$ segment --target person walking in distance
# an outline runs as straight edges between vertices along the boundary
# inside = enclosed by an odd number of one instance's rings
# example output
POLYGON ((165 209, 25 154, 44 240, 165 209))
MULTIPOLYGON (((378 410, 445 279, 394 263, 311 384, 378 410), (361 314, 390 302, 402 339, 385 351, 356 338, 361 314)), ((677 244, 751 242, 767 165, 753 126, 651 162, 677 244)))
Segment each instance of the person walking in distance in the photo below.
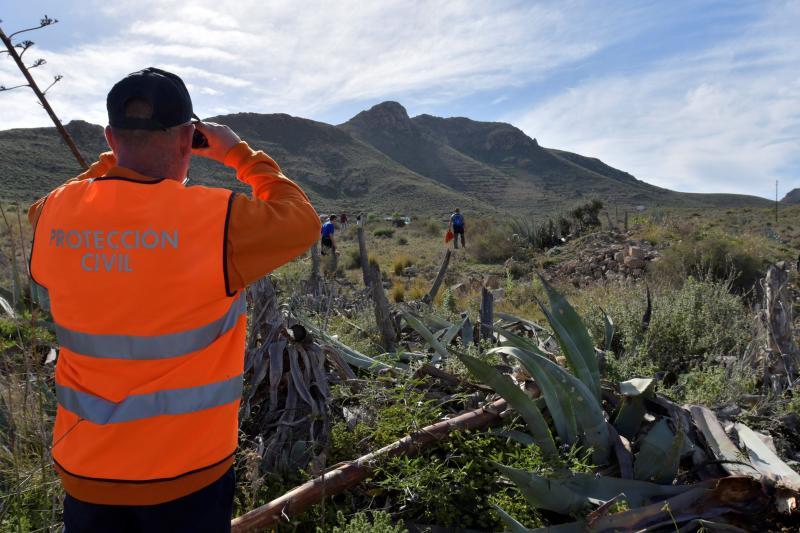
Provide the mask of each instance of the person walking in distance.
POLYGON ((453 232, 454 236, 453 240, 454 244, 454 249, 458 249, 458 241, 460 236, 462 247, 465 248, 465 236, 464 238, 465 228, 464 217, 460 212, 460 208, 456 208, 454 213, 451 215, 449 223, 449 230, 453 232))
POLYGON ((348 216, 346 212, 342 212, 339 219, 341 226, 342 230, 343 230, 347 229, 348 223, 348 216))
POLYGON ((321 255, 327 255, 327 251, 330 250, 335 256, 336 250, 336 246, 334 234, 335 232, 335 227, 336 215, 332 213, 326 223, 322 225, 321 232, 321 255))
POLYGON ((113 86, 107 97, 108 120, 105 135, 111 149, 82 174, 50 192, 31 207, 28 215, 35 232, 30 265, 33 280, 48 290, 60 350, 55 373, 57 408, 51 455, 65 491, 63 518, 66 532, 229 532, 235 483, 233 465, 237 441, 246 329, 246 286, 306 251, 318 238, 321 223, 306 195, 265 152, 254 151, 226 125, 190 121, 194 113, 188 90, 178 75, 152 67, 130 74, 113 86), (238 180, 252 187, 252 197, 221 188, 185 185, 192 154, 208 158, 235 169, 238 180))

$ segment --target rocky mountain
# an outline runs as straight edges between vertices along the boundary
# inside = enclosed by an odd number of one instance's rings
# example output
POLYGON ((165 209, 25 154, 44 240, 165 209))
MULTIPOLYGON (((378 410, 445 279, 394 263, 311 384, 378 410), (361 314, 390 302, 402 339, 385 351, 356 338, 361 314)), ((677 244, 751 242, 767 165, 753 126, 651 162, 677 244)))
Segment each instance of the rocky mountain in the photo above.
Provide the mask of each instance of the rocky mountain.
POLYGON ((791 205, 796 205, 800 204, 800 188, 795 188, 785 195, 780 201, 782 204, 791 205))
MULTIPOLYGON (((652 186, 599 160, 556 149, 546 148, 511 124, 473 121, 467 118, 442 118, 426 115, 411 117, 397 102, 383 102, 337 126, 283 114, 241 113, 208 118, 231 126, 256 149, 262 149, 274 157, 287 175, 299 181, 320 210, 361 210, 381 213, 444 214, 456 206, 481 212, 552 213, 589 198, 599 198, 610 205, 714 206, 769 205, 768 200, 747 196, 680 193, 652 186)), ((53 128, 0 130, 0 198, 31 201, 80 171, 53 128)), ((247 187, 236 181, 231 170, 199 157, 190 170, 191 182, 246 191, 247 187)), ((106 148, 102 127, 75 120, 66 126, 83 152, 90 160, 106 148)))

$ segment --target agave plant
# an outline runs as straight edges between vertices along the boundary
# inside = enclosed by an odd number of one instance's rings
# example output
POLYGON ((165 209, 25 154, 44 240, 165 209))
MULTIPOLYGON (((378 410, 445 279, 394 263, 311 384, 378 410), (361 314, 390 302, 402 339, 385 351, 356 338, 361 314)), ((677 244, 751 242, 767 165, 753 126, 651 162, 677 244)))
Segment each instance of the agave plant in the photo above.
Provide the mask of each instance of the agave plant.
MULTIPOLYGON (((632 509, 692 491, 695 486, 672 486, 681 458, 691 452, 685 434, 663 418, 642 432, 646 411, 645 402, 654 396, 654 379, 636 379, 617 384, 622 400, 612 423, 602 404, 600 367, 594 343, 582 319, 565 297, 542 279, 548 302, 537 301, 557 341, 568 368, 563 367, 534 339, 514 332, 508 327, 494 326, 500 345, 490 349, 485 354, 497 354, 514 359, 529 373, 541 391, 541 400, 531 399, 513 380, 482 360, 448 347, 460 327, 437 318, 426 318, 427 323, 440 330, 435 334, 418 318, 408 313, 404 314, 405 321, 435 350, 434 362, 454 354, 478 380, 491 387, 517 411, 525 423, 529 433, 502 431, 495 432, 525 444, 538 446, 546 456, 556 457, 559 443, 566 446, 579 445, 591 450, 593 462, 598 466, 610 464, 615 455, 622 454, 629 465, 629 479, 590 476, 577 474, 551 479, 497 464, 499 472, 514 483, 533 507, 569 515, 579 515, 595 506, 621 499, 632 509), (633 456, 622 441, 635 442, 639 451, 633 456), (548 420, 552 421, 553 433, 548 420)), ((529 531, 501 509, 496 511, 513 531, 529 531)), ((606 350, 610 348, 614 333, 613 321, 606 315, 604 342, 606 350)), ((503 321, 528 325, 528 330, 541 331, 541 326, 504 314, 503 321)), ((581 522, 564 527, 564 531, 581 531, 585 524, 581 522)))

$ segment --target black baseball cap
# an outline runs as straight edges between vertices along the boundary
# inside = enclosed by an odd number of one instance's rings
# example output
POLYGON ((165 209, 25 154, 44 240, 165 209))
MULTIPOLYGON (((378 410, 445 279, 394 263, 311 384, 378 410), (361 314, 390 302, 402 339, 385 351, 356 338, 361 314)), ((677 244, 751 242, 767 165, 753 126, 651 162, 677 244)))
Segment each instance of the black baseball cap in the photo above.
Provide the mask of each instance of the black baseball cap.
POLYGON ((190 96, 184 83, 179 76, 161 69, 150 67, 128 75, 113 86, 107 97, 107 108, 110 126, 118 129, 163 130, 189 122, 193 114, 193 108, 190 96), (126 104, 133 99, 140 99, 149 103, 154 111, 150 118, 127 117, 125 112, 126 104))

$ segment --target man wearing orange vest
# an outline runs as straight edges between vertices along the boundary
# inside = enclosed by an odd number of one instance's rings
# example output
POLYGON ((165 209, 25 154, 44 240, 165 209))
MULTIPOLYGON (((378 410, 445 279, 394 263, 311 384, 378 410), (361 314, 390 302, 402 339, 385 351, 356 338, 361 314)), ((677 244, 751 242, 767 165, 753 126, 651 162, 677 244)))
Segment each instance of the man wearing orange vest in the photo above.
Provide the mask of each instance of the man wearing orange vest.
POLYGON ((239 398, 241 394, 246 320, 245 286, 306 251, 318 239, 321 222, 305 194, 264 152, 254 151, 227 126, 189 121, 193 114, 189 93, 178 75, 151 68, 128 75, 111 89, 107 101, 109 123, 105 133, 112 151, 102 154, 89 170, 59 187, 32 206, 28 215, 35 230, 30 270, 36 282, 48 290, 60 349, 55 378, 58 403, 51 454, 65 490, 64 519, 66 532, 213 532, 230 530, 234 486, 233 461, 237 443, 239 398), (252 197, 217 188, 185 185, 191 154, 210 158, 235 169, 238 179, 252 187, 252 197), (204 148, 192 148, 195 129, 207 138, 204 148))

